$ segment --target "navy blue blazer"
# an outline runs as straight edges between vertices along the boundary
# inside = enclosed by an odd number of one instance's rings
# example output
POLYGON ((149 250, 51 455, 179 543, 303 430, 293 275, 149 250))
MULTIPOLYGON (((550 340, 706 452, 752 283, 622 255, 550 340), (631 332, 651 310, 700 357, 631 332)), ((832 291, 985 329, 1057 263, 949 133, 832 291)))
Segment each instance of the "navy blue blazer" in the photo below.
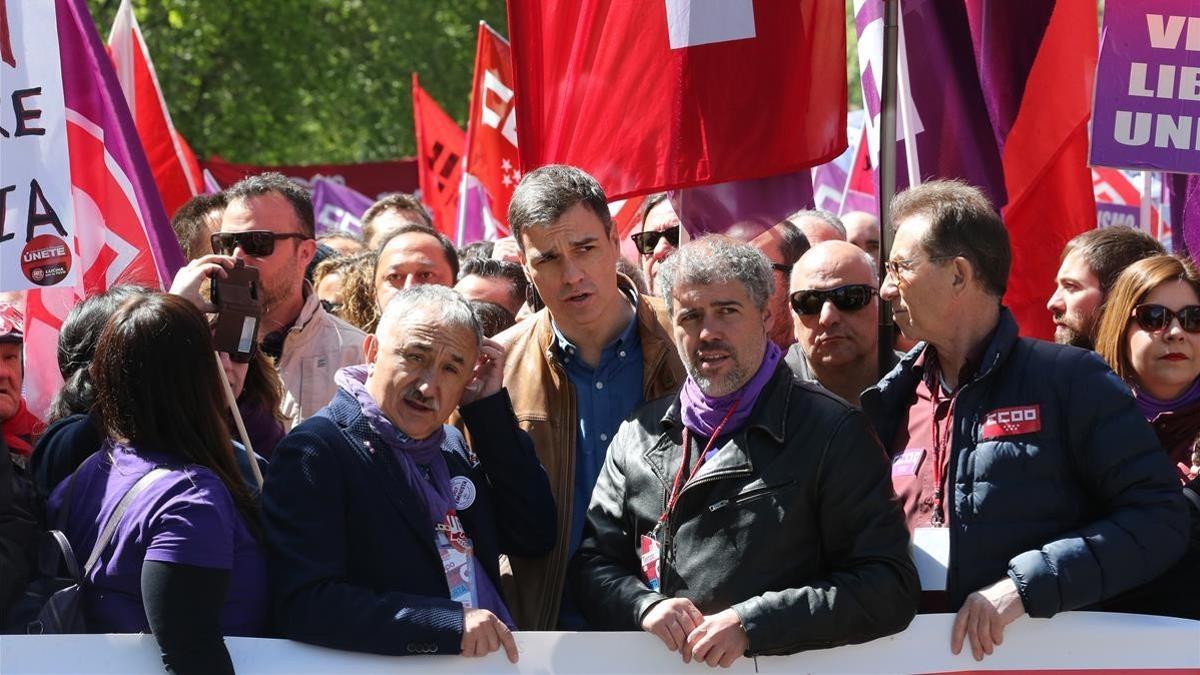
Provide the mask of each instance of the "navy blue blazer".
MULTIPOLYGON (((330 404, 291 431, 277 446, 269 469, 262 500, 277 625, 285 637, 332 648, 395 655, 414 653, 459 653, 463 629, 463 606, 450 598, 433 527, 422 498, 404 481, 403 466, 371 428, 354 398, 340 389, 330 404)), ((475 502, 457 513, 473 542, 478 560, 500 592, 499 555, 541 556, 555 545, 557 527, 555 506, 546 474, 536 457, 530 437, 518 428, 506 390, 498 394, 459 408, 473 441, 478 464, 456 452, 443 452, 451 476, 468 476, 478 489, 475 502)))

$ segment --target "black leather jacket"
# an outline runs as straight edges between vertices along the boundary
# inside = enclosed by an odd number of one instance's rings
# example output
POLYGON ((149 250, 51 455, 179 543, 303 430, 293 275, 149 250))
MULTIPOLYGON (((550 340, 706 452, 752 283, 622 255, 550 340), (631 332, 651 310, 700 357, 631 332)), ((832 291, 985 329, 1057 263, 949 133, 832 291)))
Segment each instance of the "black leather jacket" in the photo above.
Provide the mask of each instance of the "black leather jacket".
MULTIPOLYGON (((687 597, 706 615, 733 607, 749 637, 748 655, 779 654, 867 641, 903 630, 916 613, 920 586, 909 552, 909 537, 900 506, 892 491, 889 464, 864 415, 813 384, 800 382, 782 362, 759 398, 749 422, 714 455, 684 489, 665 527, 660 573, 662 593, 651 591, 641 579, 637 547, 640 535, 651 532, 661 514, 682 458, 682 427, 677 396, 650 402, 624 423, 613 440, 592 497, 583 542, 571 565, 571 579, 585 614, 598 629, 639 630, 642 616, 656 603, 669 597, 687 597)), ((693 439, 692 462, 696 460, 706 439, 693 439)))

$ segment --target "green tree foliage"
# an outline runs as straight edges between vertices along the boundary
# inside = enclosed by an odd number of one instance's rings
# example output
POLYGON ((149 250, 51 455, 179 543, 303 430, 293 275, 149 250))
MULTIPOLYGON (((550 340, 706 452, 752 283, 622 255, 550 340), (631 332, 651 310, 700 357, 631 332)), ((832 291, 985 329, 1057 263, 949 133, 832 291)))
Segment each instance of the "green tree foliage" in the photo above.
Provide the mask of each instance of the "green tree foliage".
MULTIPOLYGON (((415 149, 411 103, 411 73, 418 72, 422 85, 465 128, 479 19, 484 20, 506 35, 505 0, 137 0, 133 4, 176 127, 201 157, 218 155, 230 161, 261 164, 335 163, 380 160, 412 155, 415 149)), ((101 36, 107 38, 120 0, 87 0, 101 36)))

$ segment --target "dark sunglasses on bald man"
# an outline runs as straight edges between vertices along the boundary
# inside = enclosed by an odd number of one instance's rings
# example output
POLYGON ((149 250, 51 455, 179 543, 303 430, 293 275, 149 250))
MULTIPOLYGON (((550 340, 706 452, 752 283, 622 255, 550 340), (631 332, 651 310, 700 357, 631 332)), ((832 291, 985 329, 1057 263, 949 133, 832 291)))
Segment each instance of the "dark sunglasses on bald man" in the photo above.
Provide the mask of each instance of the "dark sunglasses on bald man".
POLYGON ((672 247, 679 247, 679 226, 674 226, 660 231, 646 231, 635 233, 630 236, 639 252, 644 255, 649 255, 653 253, 661 239, 665 237, 672 247))
POLYGON ((281 234, 272 232, 268 230, 248 230, 239 232, 221 232, 212 234, 210 238, 211 247, 214 253, 222 255, 233 255, 237 247, 242 248, 246 255, 257 257, 266 257, 271 255, 275 248, 275 241, 283 239, 297 239, 304 240, 312 238, 302 233, 291 233, 281 234))
POLYGON ((1181 329, 1189 333, 1200 333, 1200 305, 1185 306, 1176 312, 1164 306, 1156 304, 1142 304, 1134 308, 1132 315, 1139 327, 1148 332, 1157 332, 1167 329, 1175 318, 1178 318, 1181 329))
POLYGON ((864 284, 852 284, 824 290, 809 289, 797 291, 790 296, 790 303, 795 313, 799 315, 818 315, 826 302, 832 302, 836 308, 842 311, 857 311, 867 306, 877 291, 872 286, 864 284))

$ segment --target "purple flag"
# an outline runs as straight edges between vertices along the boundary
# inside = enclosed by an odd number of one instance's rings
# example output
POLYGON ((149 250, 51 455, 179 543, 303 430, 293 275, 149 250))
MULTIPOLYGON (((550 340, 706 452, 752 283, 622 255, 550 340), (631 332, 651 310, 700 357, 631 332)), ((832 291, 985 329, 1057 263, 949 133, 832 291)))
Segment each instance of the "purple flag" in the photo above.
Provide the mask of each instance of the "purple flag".
POLYGON ((709 234, 726 234, 747 241, 777 224, 796 211, 812 207, 813 201, 811 174, 808 170, 791 174, 785 174, 752 180, 738 181, 669 192, 671 203, 685 229, 694 236, 709 234))
POLYGON ((361 236, 362 229, 361 218, 364 212, 374 203, 372 199, 342 184, 323 177, 318 177, 312 181, 312 200, 318 236, 328 234, 343 232, 357 236, 361 236))
POLYGON ((1196 0, 1109 0, 1105 5, 1102 38, 1096 73, 1090 162, 1094 165, 1200 174, 1200 152, 1196 152, 1196 122, 1200 120, 1200 86, 1194 74, 1200 63, 1200 53, 1194 45, 1187 19, 1198 15, 1196 0))
POLYGON ((1180 228, 1182 235, 1179 240, 1184 244, 1185 253, 1189 254, 1193 261, 1200 265, 1200 175, 1188 175, 1186 189, 1182 199, 1183 207, 1180 228))
MULTIPOLYGON (((959 178, 984 190, 997 207, 1007 202, 1000 155, 979 82, 966 9, 962 2, 935 0, 912 0, 901 4, 901 81, 896 106, 907 108, 908 128, 915 135, 920 178, 959 178)), ((873 166, 878 166, 878 127, 881 111, 883 0, 854 0, 861 77, 873 166)), ((904 124, 898 109, 897 120, 897 190, 909 185, 904 124)))
POLYGON ((472 174, 464 172, 459 191, 459 218, 456 243, 460 246, 477 241, 492 241, 499 237, 499 224, 493 217, 487 192, 482 183, 472 174))

